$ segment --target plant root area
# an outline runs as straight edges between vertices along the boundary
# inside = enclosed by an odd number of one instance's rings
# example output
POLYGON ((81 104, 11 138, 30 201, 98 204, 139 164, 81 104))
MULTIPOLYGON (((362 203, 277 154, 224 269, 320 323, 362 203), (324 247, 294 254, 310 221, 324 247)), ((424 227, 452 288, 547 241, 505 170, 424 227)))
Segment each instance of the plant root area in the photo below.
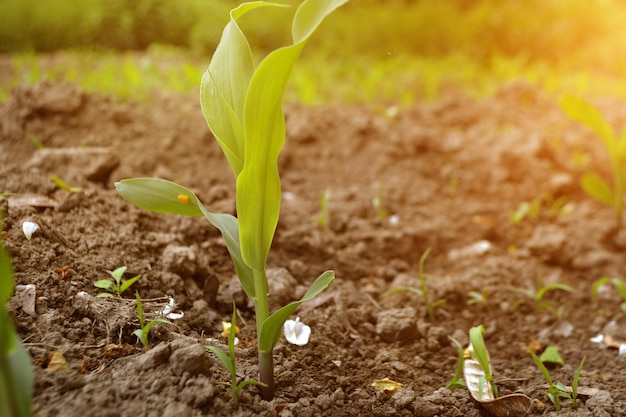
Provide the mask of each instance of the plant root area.
MULTIPOLYGON (((378 111, 362 106, 285 106, 287 140, 279 161, 283 195, 281 215, 268 262, 271 311, 301 297, 316 277, 328 268, 336 272, 336 281, 323 295, 299 308, 295 314, 313 330, 308 344, 296 347, 282 337, 274 351, 276 397, 264 402, 253 385, 245 388, 236 401, 231 398, 228 372, 205 345, 227 348, 221 322, 230 320, 234 300, 238 315, 237 375, 240 381, 258 378, 254 308, 240 287, 221 235, 204 219, 150 213, 130 205, 116 193, 113 182, 130 177, 157 177, 172 180, 194 190, 209 211, 235 214, 235 180, 203 117, 196 97, 160 93, 141 103, 120 103, 108 97, 89 94, 69 84, 51 83, 16 87, 0 109, 0 185, 4 243, 12 259, 17 287, 8 307, 20 335, 33 359, 35 416, 109 416, 519 416, 527 413, 503 407, 491 414, 463 388, 447 389, 456 369, 458 350, 451 337, 467 347, 469 328, 482 324, 500 394, 522 393, 532 398, 531 416, 626 416, 626 355, 619 355, 619 346, 626 341, 626 325, 615 286, 605 285, 592 299, 592 284, 601 277, 624 278, 626 231, 612 209, 587 197, 577 184, 583 172, 595 171, 610 179, 608 159, 595 134, 563 115, 555 100, 530 85, 518 82, 503 86, 489 98, 475 99, 453 93, 397 111, 378 111), (541 353, 547 346, 556 346, 565 364, 549 367, 553 380, 569 386, 581 360, 586 358, 579 383, 578 408, 561 398, 561 412, 545 397, 547 383, 527 352, 541 353), (99 298, 95 283, 120 266, 128 266, 124 280, 139 274, 141 278, 120 297, 99 298), (134 292, 141 296, 147 321, 179 312, 183 316, 153 327, 145 350, 132 333, 139 327, 134 292), (423 266, 429 302, 443 301, 430 318, 424 298, 412 291, 385 294, 396 287, 420 288, 419 259, 428 248, 433 248, 423 266), (554 282, 570 285, 574 291, 551 290, 540 299, 529 296, 554 282), (399 390, 378 390, 371 384, 386 377, 403 385, 399 390), (327 226, 322 228, 320 199, 329 190, 327 226), (21 230, 25 220, 41 225, 29 241, 21 230), (51 173, 78 190, 66 191, 50 180, 51 173)), ((593 101, 611 123, 621 129, 626 123, 626 105, 615 98, 593 101)))

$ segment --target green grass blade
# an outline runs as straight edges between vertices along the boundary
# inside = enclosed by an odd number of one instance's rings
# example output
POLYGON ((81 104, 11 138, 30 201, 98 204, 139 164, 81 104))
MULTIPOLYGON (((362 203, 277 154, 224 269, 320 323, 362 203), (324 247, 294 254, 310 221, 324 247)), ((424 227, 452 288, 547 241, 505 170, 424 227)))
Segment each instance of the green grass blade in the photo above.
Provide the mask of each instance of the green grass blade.
POLYGON ((546 293, 550 291, 560 290, 570 292, 574 292, 574 289, 570 286, 566 284, 560 283, 552 283, 554 284, 550 284, 543 287, 537 292, 536 297, 536 301, 538 301, 542 300, 546 293))
POLYGON ((137 281, 142 276, 138 275, 134 277, 130 279, 129 279, 120 285, 119 290, 120 295, 127 289, 137 281))
POLYGON ((608 277, 602 277, 594 282, 592 288, 592 301, 596 301, 598 296, 598 294, 600 287, 607 283, 612 279, 608 277))
POLYGON ((258 338, 259 342, 259 350, 262 352, 271 352, 278 341, 280 337, 282 327, 284 323, 295 310, 303 303, 311 300, 324 291, 331 285, 334 280, 335 276, 333 271, 326 271, 319 276, 300 300, 291 303, 278 310, 266 319, 262 324, 260 337, 258 338))
POLYGON ((580 184, 583 191, 591 197, 598 201, 611 207, 614 205, 614 197, 610 185, 605 180, 595 173, 586 173, 581 177, 580 184))

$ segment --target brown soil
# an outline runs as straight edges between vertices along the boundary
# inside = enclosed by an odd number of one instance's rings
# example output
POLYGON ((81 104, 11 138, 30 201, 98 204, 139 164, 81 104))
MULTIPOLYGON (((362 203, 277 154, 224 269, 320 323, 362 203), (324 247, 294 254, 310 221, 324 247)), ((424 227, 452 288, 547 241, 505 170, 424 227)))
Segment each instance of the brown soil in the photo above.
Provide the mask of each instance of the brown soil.
MULTIPOLYGON (((151 214, 128 204, 113 189, 114 180, 148 175, 174 180, 196 191, 205 205, 216 212, 234 212, 234 181, 219 148, 211 136, 194 97, 161 95, 142 103, 120 103, 58 83, 16 88, 8 101, 1 105, 0 192, 16 193, 3 201, 5 244, 12 258, 18 285, 35 285, 35 296, 22 286, 8 307, 33 358, 36 378, 34 408, 36 416, 442 416, 488 416, 465 389, 446 390, 456 368, 457 351, 449 336, 466 345, 468 328, 484 323, 494 371, 502 393, 523 392, 537 401, 530 415, 626 416, 626 356, 589 340, 615 319, 616 337, 626 334, 617 291, 609 286, 595 303, 590 299, 592 283, 602 276, 624 276, 626 237, 610 209, 585 197, 576 183, 582 170, 592 168, 606 173, 606 158, 592 133, 565 118, 554 101, 532 87, 519 83, 503 87, 495 96, 479 101, 452 94, 432 104, 419 103, 391 118, 358 106, 286 107, 288 139, 280 163, 285 198, 270 260, 273 308, 300 297, 306 285, 326 269, 335 269, 337 280, 319 299, 302 306, 297 315, 313 329, 309 344, 300 348, 281 339, 275 351, 276 399, 261 401, 254 387, 245 388, 238 403, 231 400, 224 367, 203 345, 225 346, 220 321, 229 320, 233 298, 237 302, 241 344, 236 350, 241 380, 257 377, 253 308, 241 291, 220 235, 205 219, 151 214), (552 377, 568 385, 583 356, 587 358, 579 385, 592 391, 575 411, 566 400, 559 414, 545 397, 545 381, 527 353, 529 346, 540 349, 557 345, 566 365, 552 369, 552 377), (153 318, 171 296, 184 317, 152 328, 149 349, 143 350, 132 333, 138 326, 134 298, 135 289, 140 292, 148 318, 153 318), (123 265, 142 278, 120 299, 98 299, 94 282, 108 277, 107 272, 123 265), (570 214, 553 215, 545 203, 538 217, 513 226, 508 213, 540 196, 568 197, 570 214), (429 319, 422 298, 407 292, 384 297, 385 292, 397 286, 419 287, 418 261, 428 247, 433 249, 425 264, 430 299, 445 301, 429 319), (513 289, 537 287, 539 281, 572 285, 576 292, 551 291, 545 297, 553 307, 565 306, 560 318, 513 289), (331 190, 329 228, 325 233, 315 219, 320 214, 320 198, 326 189, 331 190), (375 391, 372 382, 387 377, 404 385, 396 394, 375 391), (83 191, 73 194, 59 189, 47 178, 52 172, 83 191), (489 289, 489 305, 468 305, 468 292, 489 289), (28 242, 20 229, 27 219, 46 225, 28 242), (371 201, 380 194, 387 216, 378 218, 371 201), (59 350, 70 368, 62 371, 49 356, 59 350), (590 156, 586 169, 574 161, 576 154, 590 156), (46 149, 37 151, 29 137, 39 139, 46 149)), ((618 128, 626 123, 625 103, 607 99, 595 102, 618 128)))

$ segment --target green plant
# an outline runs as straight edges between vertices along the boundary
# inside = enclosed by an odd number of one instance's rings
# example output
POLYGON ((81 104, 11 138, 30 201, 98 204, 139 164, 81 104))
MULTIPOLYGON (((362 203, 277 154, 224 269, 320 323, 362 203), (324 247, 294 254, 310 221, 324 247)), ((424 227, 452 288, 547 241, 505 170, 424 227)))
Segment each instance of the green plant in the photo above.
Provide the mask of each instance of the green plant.
POLYGON ((482 370, 484 373, 484 383, 489 385, 494 397, 498 397, 498 389, 493 377, 490 361, 489 353, 484 342, 483 335, 485 331, 484 326, 480 325, 470 329, 469 333, 470 343, 473 349, 473 353, 482 370))
POLYGON ((142 302, 138 292, 136 292, 136 301, 140 328, 135 330, 133 333, 138 339, 142 344, 144 348, 148 348, 148 337, 150 329, 156 324, 160 323, 167 324, 172 324, 169 320, 161 318, 157 318, 145 324, 144 318, 142 302))
POLYGON ((548 385, 548 391, 544 396, 551 401, 555 407, 556 411, 560 411, 561 409, 560 399, 564 398, 569 400, 574 408, 577 408, 578 404, 577 396, 579 379, 586 358, 584 356, 572 380, 571 391, 561 382, 554 383, 549 372, 542 361, 534 352, 530 351, 531 356, 543 375, 548 385))
POLYGON ((387 296, 401 292, 411 292, 422 297, 426 306, 428 315, 432 321, 434 318, 434 310, 446 301, 441 299, 433 302, 430 301, 430 299, 426 282, 426 277, 424 273, 424 263, 432 248, 428 248, 422 255, 419 262, 419 276, 421 289, 410 287, 398 287, 390 290, 383 294, 383 296, 387 296))
POLYGON ((608 283, 612 284, 616 289, 619 293, 622 299, 621 308, 622 312, 626 315, 626 283, 624 280, 617 278, 603 277, 594 282, 592 289, 592 298, 594 302, 597 298, 600 287, 608 283))
POLYGON ((580 183, 583 190, 592 198, 613 208, 619 223, 621 219, 621 215, 624 209, 624 193, 626 189, 626 126, 618 137, 616 132, 596 107, 581 98, 571 95, 564 95, 559 99, 559 104, 564 113, 570 118, 579 122, 594 131, 602 143, 609 157, 612 177, 612 185, 597 173, 593 172, 585 173, 581 178, 580 183))
MULTIPOLYGON (((33 387, 33 374, 31 357, 18 336, 10 316, 5 307, 14 289, 15 283, 10 259, 4 248, 1 236, 0 238, 0 415, 11 417, 26 417, 31 415, 33 387)), ((0 232, 2 229, 2 220, 0 212, 0 232)))
POLYGON ((489 310, 491 310, 491 306, 489 300, 489 295, 491 294, 492 288, 486 285, 480 292, 476 291, 468 291, 469 300, 467 302, 468 305, 473 305, 478 304, 483 306, 489 310))
POLYGON ((121 296, 123 292, 136 282, 142 276, 137 275, 129 279, 122 283, 121 281, 124 274, 127 268, 126 265, 118 268, 113 271, 109 271, 109 273, 113 279, 113 280, 108 279, 96 281, 93 285, 98 288, 103 289, 108 292, 100 293, 96 296, 100 297, 110 297, 114 295, 121 296))
POLYGON ((458 354, 457 366, 453 378, 444 388, 452 389, 466 387, 466 383, 460 378, 463 374, 464 368, 465 350, 461 344, 461 343, 452 337, 447 337, 456 345, 458 354))
POLYGON ((519 225, 524 219, 536 220, 542 212, 544 208, 550 217, 555 218, 569 214, 572 210, 572 206, 566 196, 561 196, 555 199, 550 194, 545 194, 540 197, 535 198, 530 202, 522 202, 515 211, 509 211, 509 217, 512 225, 519 225))
POLYGON ((372 200, 372 205, 375 211, 376 217, 380 219, 386 217, 388 214, 388 210, 385 208, 383 200, 383 191, 381 186, 372 200))
POLYGON ((54 184, 61 189, 70 192, 77 193, 82 191, 82 187, 72 186, 68 184, 62 179, 56 175, 54 174, 49 174, 49 177, 54 184))
POLYGON ((261 397, 267 400, 274 398, 273 350, 280 337, 283 323, 302 303, 312 299, 327 288, 334 279, 334 271, 326 271, 317 278, 302 298, 285 306, 270 314, 268 301, 269 287, 265 270, 268 255, 279 218, 281 191, 278 167, 278 157, 285 140, 285 122, 282 106, 283 93, 295 62, 309 38, 328 14, 348 0, 305 0, 298 8, 293 18, 292 29, 293 44, 273 51, 255 67, 252 52, 246 38, 237 23, 238 19, 250 11, 261 7, 278 7, 283 5, 259 1, 244 3, 230 11, 230 17, 201 85, 201 102, 204 115, 236 178, 236 205, 238 217, 208 212, 192 191, 166 180, 142 178, 119 181, 116 185, 118 192, 126 199, 139 207, 162 213, 174 213, 191 216, 203 216, 221 231, 241 284, 247 296, 255 301, 259 362, 259 381, 266 385, 260 388, 261 397))
POLYGON ((233 302, 233 310, 228 337, 228 354, 221 349, 215 346, 205 346, 206 349, 214 353, 222 363, 231 376, 231 380, 230 384, 233 399, 237 400, 239 392, 248 385, 253 385, 264 386, 264 383, 254 380, 248 380, 238 383, 237 379, 236 366, 235 344, 236 324, 236 308, 233 302))
POLYGON ((321 228, 325 232, 328 228, 329 216, 329 212, 328 208, 331 195, 329 188, 323 194, 320 200, 320 215, 316 219, 321 228))
POLYGON ((562 305, 557 308, 555 307, 549 302, 544 299, 545 295, 549 292, 558 290, 570 292, 574 292, 574 289, 569 285, 561 283, 554 283, 543 286, 543 280, 540 278, 537 283, 538 290, 531 288, 514 288, 513 291, 520 294, 524 295, 530 299, 534 303, 535 312, 538 312, 542 310, 546 310, 554 314, 557 318, 562 319, 564 315, 566 305, 562 305))

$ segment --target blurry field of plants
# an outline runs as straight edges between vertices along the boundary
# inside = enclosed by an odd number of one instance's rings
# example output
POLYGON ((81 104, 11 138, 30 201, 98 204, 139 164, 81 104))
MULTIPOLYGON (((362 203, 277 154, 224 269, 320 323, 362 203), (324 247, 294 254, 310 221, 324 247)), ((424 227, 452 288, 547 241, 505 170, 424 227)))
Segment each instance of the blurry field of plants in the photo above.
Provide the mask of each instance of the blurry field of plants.
MULTIPOLYGON (((364 103, 387 106, 409 104, 419 99, 434 99, 450 88, 474 96, 486 95, 508 80, 521 78, 555 95, 564 91, 587 95, 626 95, 626 87, 620 80, 626 72, 626 4, 620 0, 589 1, 579 0, 533 0, 524 2, 493 0, 358 0, 350 3, 329 18, 296 68, 286 96, 288 101, 314 104, 323 102, 364 103)), ((194 93, 220 36, 230 10, 239 0, 72 0, 61 2, 54 0, 0 0, 0 53, 6 54, 0 66, 0 99, 6 99, 11 86, 49 79, 73 81, 88 91, 112 94, 121 99, 145 99, 153 90, 194 93)), ((290 33, 277 31, 278 22, 290 17, 291 10, 268 10, 241 21, 260 54, 287 43, 290 33)), ((284 0, 288 4, 297 5, 298 1, 284 0)))

